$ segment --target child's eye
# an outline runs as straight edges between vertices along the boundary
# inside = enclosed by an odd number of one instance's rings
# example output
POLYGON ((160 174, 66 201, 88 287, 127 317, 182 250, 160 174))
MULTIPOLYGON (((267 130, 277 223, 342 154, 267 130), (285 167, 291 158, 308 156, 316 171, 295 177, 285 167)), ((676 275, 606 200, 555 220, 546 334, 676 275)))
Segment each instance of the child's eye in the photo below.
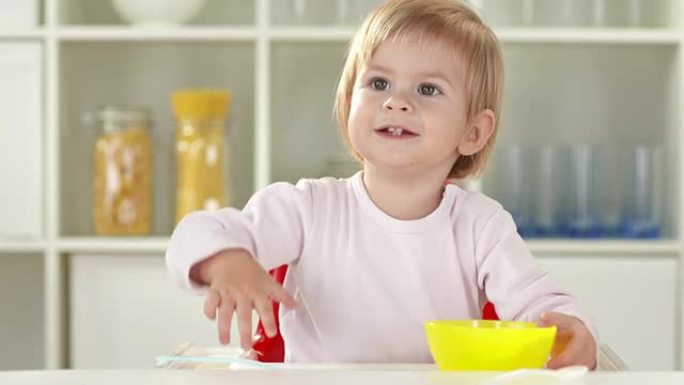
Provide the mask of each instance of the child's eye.
POLYGON ((441 92, 437 86, 430 84, 424 84, 419 86, 419 93, 423 95, 430 96, 435 96, 441 94, 441 92))
POLYGON ((373 89, 381 91, 387 90, 389 86, 389 82, 385 79, 381 78, 375 78, 371 79, 370 83, 373 89))

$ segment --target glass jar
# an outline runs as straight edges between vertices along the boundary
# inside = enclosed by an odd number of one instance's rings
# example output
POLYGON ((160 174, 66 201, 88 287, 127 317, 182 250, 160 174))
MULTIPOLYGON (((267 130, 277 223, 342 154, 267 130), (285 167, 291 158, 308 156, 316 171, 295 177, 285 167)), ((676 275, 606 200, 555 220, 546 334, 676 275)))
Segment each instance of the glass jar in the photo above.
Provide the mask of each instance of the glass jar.
POLYGON ((230 92, 219 90, 182 90, 173 93, 172 101, 176 123, 177 188, 176 223, 191 211, 219 209, 227 204, 225 185, 226 176, 224 170, 226 120, 231 98, 230 92))
POLYGON ((491 25, 496 27, 503 26, 508 27, 515 26, 528 25, 532 23, 533 15, 533 5, 532 0, 479 0, 476 4, 477 10, 482 12, 484 19, 491 25))
POLYGON ((643 26, 643 17, 647 7, 653 7, 653 5, 640 0, 595 0, 595 10, 596 14, 595 19, 597 26, 608 27, 621 27, 638 28, 643 26))
POLYGON ((93 206, 95 230, 100 235, 139 235, 149 233, 151 225, 151 184, 152 154, 149 128, 150 124, 149 113, 144 109, 105 107, 94 114, 92 120, 97 132, 94 148, 93 185, 93 206))
POLYGON ((348 0, 291 0, 290 5, 292 12, 292 21, 297 25, 332 25, 338 22, 345 22, 349 15, 349 7, 348 0))
POLYGON ((534 0, 533 22, 536 26, 555 27, 567 28, 570 27, 585 27, 594 24, 594 2, 591 0, 534 0))

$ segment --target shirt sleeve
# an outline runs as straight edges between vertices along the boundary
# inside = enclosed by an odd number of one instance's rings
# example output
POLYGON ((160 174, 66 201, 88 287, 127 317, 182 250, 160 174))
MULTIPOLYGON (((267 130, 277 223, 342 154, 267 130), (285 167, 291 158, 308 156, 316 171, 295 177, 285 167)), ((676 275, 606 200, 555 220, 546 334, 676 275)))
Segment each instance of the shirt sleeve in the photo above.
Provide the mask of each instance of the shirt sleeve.
POLYGON ((533 322, 537 322, 542 313, 551 311, 574 316, 581 320, 591 332, 598 350, 599 343, 595 329, 580 309, 574 297, 553 280, 541 267, 534 258, 517 231, 511 215, 499 206, 484 224, 475 242, 478 271, 478 286, 485 292, 487 299, 493 303, 500 318, 533 322))
POLYGON ((231 249, 243 249, 250 253, 266 270, 294 261, 300 256, 311 221, 312 196, 310 183, 301 180, 296 186, 286 183, 276 183, 253 195, 242 211, 232 208, 226 208, 214 211, 200 211, 189 214, 178 224, 172 235, 166 253, 166 265, 173 279, 185 288, 200 289, 199 285, 189 279, 189 272, 193 265, 221 251, 231 249))

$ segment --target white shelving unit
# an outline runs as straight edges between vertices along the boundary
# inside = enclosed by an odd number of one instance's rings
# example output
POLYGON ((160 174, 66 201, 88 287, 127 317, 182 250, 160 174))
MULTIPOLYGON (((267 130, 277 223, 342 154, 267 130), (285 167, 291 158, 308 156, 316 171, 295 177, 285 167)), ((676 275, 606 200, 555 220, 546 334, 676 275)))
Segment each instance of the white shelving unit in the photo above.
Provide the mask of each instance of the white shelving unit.
MULTIPOLYGON (((0 333, 7 346, 0 355, 0 364, 13 368, 115 367, 141 364, 122 350, 89 344, 87 338, 101 338, 103 320, 87 314, 102 311, 102 317, 120 317, 129 330, 113 330, 103 344, 125 341, 144 343, 150 329, 132 330, 137 312, 155 306, 154 295, 165 295, 154 312, 165 334, 150 336, 145 355, 197 335, 194 331, 165 330, 165 317, 192 317, 191 324, 199 329, 200 306, 172 290, 170 282, 154 281, 152 294, 134 289, 148 280, 164 280, 162 257, 173 225, 173 127, 169 103, 169 91, 179 87, 208 86, 231 88, 235 96, 229 124, 229 192, 233 205, 242 206, 253 192, 275 181, 325 175, 329 156, 343 152, 330 116, 333 92, 343 61, 346 44, 354 32, 353 26, 289 26, 281 22, 284 0, 209 0, 207 9, 194 24, 182 28, 150 30, 127 26, 114 14, 106 0, 44 0, 42 24, 33 30, 0 30, 0 53, 6 43, 37 42, 42 45, 43 95, 42 226, 34 238, 0 236, 0 268, 11 291, 23 299, 20 306, 7 295, 0 297, 4 312, 17 313, 13 322, 0 322, 0 333), (90 134, 80 125, 80 113, 111 103, 144 104, 152 108, 155 125, 154 227, 149 238, 111 238, 94 236, 90 222, 90 134), (86 294, 91 290, 123 303, 96 310, 97 302, 86 294), (28 352, 20 361, 8 359, 17 349, 28 352), (167 296, 176 296, 183 305, 175 309, 167 296), (26 333, 39 336, 25 341, 26 333)), ((684 99, 684 30, 678 23, 666 22, 656 28, 637 29, 517 27, 496 28, 506 55, 508 82, 500 144, 509 142, 513 136, 550 142, 586 140, 599 143, 618 137, 630 144, 650 139, 666 147, 667 173, 665 239, 650 241, 612 240, 530 240, 530 248, 551 271, 561 275, 562 281, 583 294, 593 312, 607 316, 598 320, 610 338, 623 339, 639 321, 653 323, 654 339, 642 341, 626 338, 623 354, 636 369, 684 368, 684 292, 684 160, 679 149, 684 148, 684 117, 680 112, 684 99), (621 285, 627 285, 625 293, 645 293, 633 304, 619 296, 621 285), (612 316, 634 313, 633 321, 612 316), (634 287, 625 279, 640 279, 634 287), (564 92, 570 81, 577 87, 564 92), (642 362, 639 354, 652 357, 642 362), (652 313, 662 311, 663 319, 652 313)), ((661 0, 650 5, 665 8, 673 20, 684 20, 684 0, 661 0)), ((199 340, 207 341, 214 328, 206 324, 199 340)), ((127 353, 135 357, 135 346, 127 353)))

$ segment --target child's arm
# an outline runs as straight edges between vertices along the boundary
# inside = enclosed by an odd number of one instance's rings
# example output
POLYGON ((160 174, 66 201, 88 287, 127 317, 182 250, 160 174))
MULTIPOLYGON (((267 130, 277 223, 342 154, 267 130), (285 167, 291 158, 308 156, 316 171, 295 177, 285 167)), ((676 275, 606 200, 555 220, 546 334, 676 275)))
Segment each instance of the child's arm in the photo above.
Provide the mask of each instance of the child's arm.
POLYGON ((281 265, 290 263, 299 257, 304 245, 304 239, 311 226, 312 204, 310 185, 301 181, 297 186, 285 183, 276 183, 255 194, 242 211, 232 208, 226 208, 215 211, 200 211, 189 214, 178 224, 172 235, 166 253, 167 266, 173 278, 186 288, 201 288, 201 284, 190 280, 189 272, 193 265, 224 250, 237 249, 244 250, 254 257, 264 269, 268 270, 281 265))
POLYGON ((596 334, 582 314, 574 297, 556 283, 537 263, 522 239, 518 234, 511 216, 504 210, 500 208, 476 229, 476 253, 478 273, 478 286, 484 290, 488 300, 494 303, 498 314, 503 319, 511 319, 557 325, 559 329, 557 344, 563 350, 555 349, 555 356, 549 363, 549 367, 559 367, 571 365, 585 365, 591 368, 596 367, 597 343, 596 334))
POLYGON ((312 205, 310 185, 304 181, 296 186, 284 183, 274 184, 254 195, 242 212, 232 208, 215 211, 195 212, 185 217, 174 230, 166 254, 167 266, 173 278, 183 286, 198 289, 208 287, 205 305, 205 314, 213 320, 218 307, 220 338, 221 342, 227 343, 229 339, 228 333, 233 310, 237 313, 243 346, 248 347, 251 341, 251 309, 256 308, 271 335, 275 333, 275 326, 271 327, 272 312, 270 300, 278 300, 287 304, 294 304, 291 297, 274 286, 283 289, 269 277, 265 270, 292 262, 299 257, 304 246, 304 239, 311 225, 312 205))

